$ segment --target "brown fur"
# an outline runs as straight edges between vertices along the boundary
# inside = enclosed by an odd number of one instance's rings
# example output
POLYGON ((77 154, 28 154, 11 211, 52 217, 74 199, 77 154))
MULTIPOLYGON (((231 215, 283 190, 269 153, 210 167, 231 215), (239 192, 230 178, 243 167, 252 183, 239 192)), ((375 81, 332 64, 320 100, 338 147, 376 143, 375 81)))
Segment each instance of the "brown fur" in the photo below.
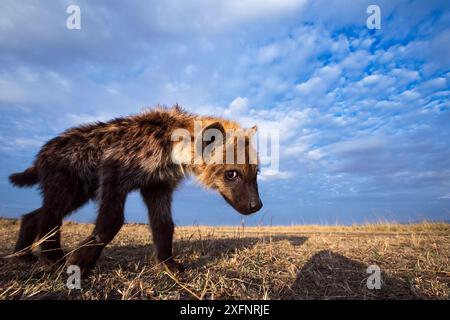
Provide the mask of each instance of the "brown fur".
MULTIPOLYGON (((43 196, 42 207, 28 214, 24 215, 15 252, 26 250, 34 241, 47 235, 56 228, 57 232, 41 244, 41 259, 55 262, 64 258, 64 253, 61 248, 59 228, 63 218, 83 205, 90 200, 98 200, 99 210, 95 228, 91 236, 84 240, 71 255, 67 263, 78 265, 85 276, 93 268, 102 250, 114 237, 120 229, 124 221, 124 206, 127 195, 130 191, 139 190, 148 208, 148 213, 151 225, 157 260, 174 271, 183 269, 172 257, 172 242, 174 227, 171 215, 172 193, 186 174, 193 174, 204 186, 216 189, 234 207, 242 213, 247 214, 258 210, 262 205, 259 199, 256 180, 257 164, 250 164, 247 156, 245 164, 223 164, 191 163, 177 164, 172 161, 172 155, 187 158, 192 157, 193 147, 189 150, 177 148, 178 143, 171 138, 175 129, 186 129, 195 141, 194 121, 201 121, 203 125, 218 128, 222 131, 242 129, 235 122, 223 119, 193 115, 176 106, 169 109, 159 107, 136 115, 72 128, 46 143, 39 152, 33 165, 22 173, 17 173, 10 176, 10 182, 18 186, 27 186, 38 184, 43 196), (226 170, 236 170, 240 176, 231 182, 223 177, 226 170)), ((225 141, 225 149, 234 148, 232 143, 225 141)), ((246 137, 246 149, 250 153, 249 141, 246 137)), ((23 257, 32 258, 31 252, 23 257)))

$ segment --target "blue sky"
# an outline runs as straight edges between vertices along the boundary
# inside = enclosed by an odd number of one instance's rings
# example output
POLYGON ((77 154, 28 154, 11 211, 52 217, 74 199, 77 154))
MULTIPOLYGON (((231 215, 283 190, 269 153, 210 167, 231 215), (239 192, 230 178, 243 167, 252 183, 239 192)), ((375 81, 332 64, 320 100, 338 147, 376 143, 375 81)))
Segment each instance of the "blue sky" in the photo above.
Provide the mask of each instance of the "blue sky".
MULTIPOLYGON (((244 220, 248 224, 353 223, 393 220, 404 222, 425 219, 450 219, 450 1, 321 1, 294 0, 192 1, 28 1, 2 0, 0 4, 0 171, 0 216, 16 217, 39 206, 40 199, 37 189, 15 189, 7 183, 7 175, 27 168, 42 144, 68 127, 95 120, 107 120, 112 117, 137 113, 143 108, 157 104, 171 105, 177 102, 190 111, 236 118, 245 126, 258 125, 259 129, 280 129, 280 170, 277 174, 260 176, 260 189, 264 207, 258 214, 244 220), (66 7, 75 3, 81 7, 81 30, 67 30, 66 25, 66 7), (381 9, 381 30, 369 30, 366 26, 368 4, 377 4, 381 9)), ((187 180, 175 196, 174 219, 179 225, 202 224, 239 224, 242 218, 216 194, 187 180)), ((131 194, 127 202, 126 217, 128 221, 147 221, 146 213, 138 194, 131 194)), ((76 220, 91 221, 95 216, 95 206, 90 204, 71 217, 76 220)))

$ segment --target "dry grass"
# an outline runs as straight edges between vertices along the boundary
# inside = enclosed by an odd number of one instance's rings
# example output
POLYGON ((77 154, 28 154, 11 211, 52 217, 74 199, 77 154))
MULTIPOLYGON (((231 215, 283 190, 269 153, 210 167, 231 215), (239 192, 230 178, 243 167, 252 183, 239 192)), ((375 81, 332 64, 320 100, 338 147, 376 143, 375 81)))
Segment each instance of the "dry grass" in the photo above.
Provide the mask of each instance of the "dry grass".
MULTIPOLYGON (((37 265, 13 262, 9 259, 0 259, 0 299, 226 299, 449 299, 450 275, 450 225, 422 223, 411 225, 381 224, 345 227, 336 226, 248 227, 180 227, 176 229, 175 252, 178 259, 190 267, 184 274, 172 275, 160 270, 152 260, 153 251, 147 225, 126 225, 111 244, 105 250, 90 278, 82 282, 83 290, 68 290, 65 285, 67 276, 63 269, 53 270, 37 265), (370 290, 366 288, 367 266, 377 264, 382 270, 383 284, 381 290, 370 290)), ((84 224, 66 223, 62 230, 65 250, 73 249, 79 241, 88 235, 94 226, 84 224)), ((12 250, 19 225, 18 221, 0 219, 0 255, 7 255, 12 250)))

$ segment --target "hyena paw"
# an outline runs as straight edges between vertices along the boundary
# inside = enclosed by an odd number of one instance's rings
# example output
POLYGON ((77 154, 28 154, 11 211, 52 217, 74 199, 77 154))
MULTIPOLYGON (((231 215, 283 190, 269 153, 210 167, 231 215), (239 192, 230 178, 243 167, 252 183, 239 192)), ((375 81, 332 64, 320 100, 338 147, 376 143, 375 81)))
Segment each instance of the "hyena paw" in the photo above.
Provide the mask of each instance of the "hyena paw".
POLYGON ((55 251, 42 252, 39 257, 38 262, 40 264, 44 266, 50 266, 63 265, 65 261, 65 255, 63 250, 53 250, 55 251))
POLYGON ((78 252, 74 252, 67 260, 65 265, 68 267, 72 265, 77 265, 80 269, 81 277, 86 279, 89 275, 94 266, 92 262, 85 258, 80 254, 78 252))
POLYGON ((162 263, 164 268, 165 269, 173 273, 180 273, 185 271, 186 269, 184 265, 175 261, 176 260, 171 259, 162 263))
POLYGON ((18 254, 16 253, 8 257, 8 261, 15 263, 34 263, 38 261, 38 257, 34 255, 30 252, 26 252, 28 253, 22 253, 18 254))

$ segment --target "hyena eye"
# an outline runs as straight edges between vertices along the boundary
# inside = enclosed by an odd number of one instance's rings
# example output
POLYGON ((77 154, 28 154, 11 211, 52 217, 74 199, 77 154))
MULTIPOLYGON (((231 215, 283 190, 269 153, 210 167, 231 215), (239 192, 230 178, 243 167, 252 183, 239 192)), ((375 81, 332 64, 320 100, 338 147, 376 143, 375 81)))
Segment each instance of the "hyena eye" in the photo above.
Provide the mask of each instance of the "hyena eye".
POLYGON ((228 170, 230 171, 226 171, 225 174, 226 179, 230 180, 230 181, 234 180, 237 176, 237 172, 234 170, 228 170))

